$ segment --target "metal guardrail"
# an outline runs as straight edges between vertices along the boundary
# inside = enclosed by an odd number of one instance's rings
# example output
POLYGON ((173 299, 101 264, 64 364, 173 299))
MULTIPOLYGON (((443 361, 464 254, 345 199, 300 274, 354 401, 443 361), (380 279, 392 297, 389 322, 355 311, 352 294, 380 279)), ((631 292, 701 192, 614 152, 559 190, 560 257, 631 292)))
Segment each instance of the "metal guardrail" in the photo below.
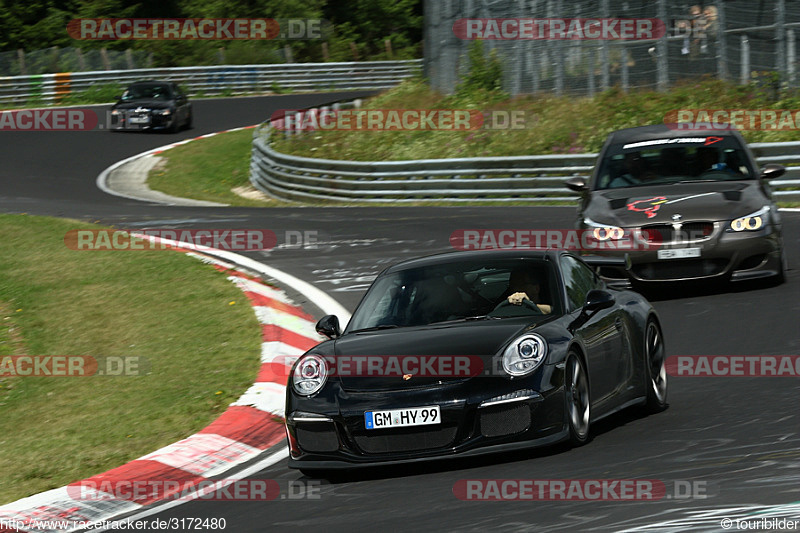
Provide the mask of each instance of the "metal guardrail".
POLYGON ((85 90, 95 85, 112 84, 125 85, 141 79, 157 79, 173 81, 185 86, 190 96, 202 93, 206 95, 237 94, 276 90, 311 91, 378 89, 393 87, 405 78, 415 75, 421 68, 422 60, 404 60, 398 61, 349 62, 343 63, 301 63, 161 68, 80 72, 8 77, 0 77, 0 104, 23 104, 33 99, 41 99, 48 103, 57 103, 68 94, 85 90))
MULTIPOLYGON (((383 203, 477 202, 486 203, 530 202, 536 204, 574 202, 579 195, 563 186, 564 180, 577 176, 590 177, 598 153, 554 155, 360 162, 309 158, 279 153, 269 146, 269 136, 274 130, 267 121, 254 131, 250 181, 257 188, 275 198, 290 201, 321 200, 338 203, 364 202, 383 203)), ((786 175, 770 182, 775 201, 800 201, 800 165, 800 155, 800 142, 760 143, 750 145, 760 164, 777 163, 787 165, 786 175)))

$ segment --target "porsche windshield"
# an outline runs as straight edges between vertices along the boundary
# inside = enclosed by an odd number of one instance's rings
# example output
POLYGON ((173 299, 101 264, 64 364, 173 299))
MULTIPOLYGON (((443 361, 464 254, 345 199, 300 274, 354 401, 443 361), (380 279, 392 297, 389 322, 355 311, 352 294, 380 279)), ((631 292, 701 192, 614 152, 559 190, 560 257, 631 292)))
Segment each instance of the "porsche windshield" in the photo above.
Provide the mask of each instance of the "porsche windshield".
POLYGON ((719 181, 753 179, 756 175, 745 152, 735 137, 708 137, 715 140, 712 144, 705 145, 706 138, 699 138, 699 142, 682 142, 694 138, 678 138, 613 145, 609 146, 602 161, 594 189, 607 189, 635 187, 682 182, 705 181, 719 181))
POLYGON ((426 325, 454 321, 485 320, 517 316, 544 317, 560 311, 557 285, 552 264, 544 259, 514 259, 448 263, 398 271, 377 279, 354 314, 347 329, 348 332, 363 330, 426 325), (523 291, 527 296, 522 303, 515 304, 508 301, 509 295, 523 291))

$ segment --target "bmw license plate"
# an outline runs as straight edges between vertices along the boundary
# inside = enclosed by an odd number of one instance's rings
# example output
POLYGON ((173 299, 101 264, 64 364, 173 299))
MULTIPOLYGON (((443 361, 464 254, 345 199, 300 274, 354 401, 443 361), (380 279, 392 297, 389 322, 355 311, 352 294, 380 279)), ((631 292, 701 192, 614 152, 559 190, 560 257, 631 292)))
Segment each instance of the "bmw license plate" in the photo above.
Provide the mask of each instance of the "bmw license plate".
POLYGON ((701 256, 701 248, 697 247, 692 248, 670 249, 661 249, 657 251, 657 255, 658 259, 669 259, 692 258, 701 256))
POLYGON ((365 425, 366 429, 371 429, 439 424, 441 419, 439 406, 424 407, 378 411, 365 412, 365 425))
POLYGON ((147 124, 151 121, 149 116, 133 116, 129 118, 129 122, 132 124, 147 124))

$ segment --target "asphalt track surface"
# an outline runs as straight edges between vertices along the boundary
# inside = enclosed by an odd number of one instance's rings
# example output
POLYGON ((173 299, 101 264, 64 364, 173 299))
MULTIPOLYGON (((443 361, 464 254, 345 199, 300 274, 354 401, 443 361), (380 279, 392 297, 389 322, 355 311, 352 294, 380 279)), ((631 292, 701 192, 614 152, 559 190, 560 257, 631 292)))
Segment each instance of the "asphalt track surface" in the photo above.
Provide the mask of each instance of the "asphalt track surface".
MULTIPOLYGON (((521 531, 615 531, 636 527, 665 531, 718 531, 719 517, 677 527, 664 524, 692 516, 694 512, 751 506, 774 506, 797 502, 800 473, 800 381, 796 378, 670 378, 669 408, 662 413, 645 417, 630 409, 593 426, 593 441, 575 450, 565 446, 461 460, 366 470, 342 480, 322 481, 315 499, 284 499, 290 482, 310 481, 297 471, 288 470, 284 459, 251 477, 278 481, 283 497, 269 503, 193 501, 161 512, 151 518, 190 517, 227 518, 227 531, 250 532, 296 529, 303 526, 335 531, 394 530, 521 531), (632 502, 608 501, 522 501, 504 502, 462 501, 453 496, 453 485, 463 479, 628 479, 632 478, 661 479, 671 494, 675 482, 699 482, 709 497, 632 502)), ((278 97, 204 100, 195 102, 196 128, 176 134, 113 134, 103 131, 66 133, 28 132, 0 133, 0 212, 59 216, 132 228, 254 228, 275 230, 280 245, 271 251, 247 255, 316 285, 352 311, 372 278, 387 265, 406 258, 450 250, 449 235, 459 228, 565 229, 573 227, 574 208, 541 207, 473 208, 206 208, 161 206, 110 196, 95 188, 96 175, 112 163, 148 149, 200 134, 253 124, 278 109, 306 107, 345 97, 341 95, 291 95, 278 97), (318 246, 313 250, 282 245, 285 231, 317 231, 318 246)), ((757 355, 800 354, 800 213, 783 212, 785 243, 791 269, 785 285, 746 284, 729 287, 689 287, 650 295, 662 319, 669 355, 757 355)))

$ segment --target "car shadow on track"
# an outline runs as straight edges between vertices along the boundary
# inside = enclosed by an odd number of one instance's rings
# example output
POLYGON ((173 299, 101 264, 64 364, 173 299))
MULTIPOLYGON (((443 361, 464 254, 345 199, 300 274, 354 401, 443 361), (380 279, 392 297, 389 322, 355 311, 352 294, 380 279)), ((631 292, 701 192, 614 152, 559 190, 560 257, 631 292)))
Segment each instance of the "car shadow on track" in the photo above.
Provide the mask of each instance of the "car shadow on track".
MULTIPOLYGON (((468 457, 444 457, 429 461, 413 462, 397 465, 361 467, 345 470, 328 471, 317 476, 301 475, 303 479, 321 479, 332 485, 356 482, 411 477, 457 471, 465 471, 512 463, 534 461, 566 453, 576 448, 566 441, 548 446, 468 457)), ((591 447, 593 439, 613 430, 649 416, 641 406, 634 406, 609 416, 598 422, 592 424, 590 438, 585 446, 591 447)))
POLYGON ((731 282, 716 281, 712 282, 706 281, 688 281, 660 284, 656 286, 635 286, 634 290, 647 298, 651 302, 720 295, 742 293, 770 289, 786 286, 771 278, 731 282))

